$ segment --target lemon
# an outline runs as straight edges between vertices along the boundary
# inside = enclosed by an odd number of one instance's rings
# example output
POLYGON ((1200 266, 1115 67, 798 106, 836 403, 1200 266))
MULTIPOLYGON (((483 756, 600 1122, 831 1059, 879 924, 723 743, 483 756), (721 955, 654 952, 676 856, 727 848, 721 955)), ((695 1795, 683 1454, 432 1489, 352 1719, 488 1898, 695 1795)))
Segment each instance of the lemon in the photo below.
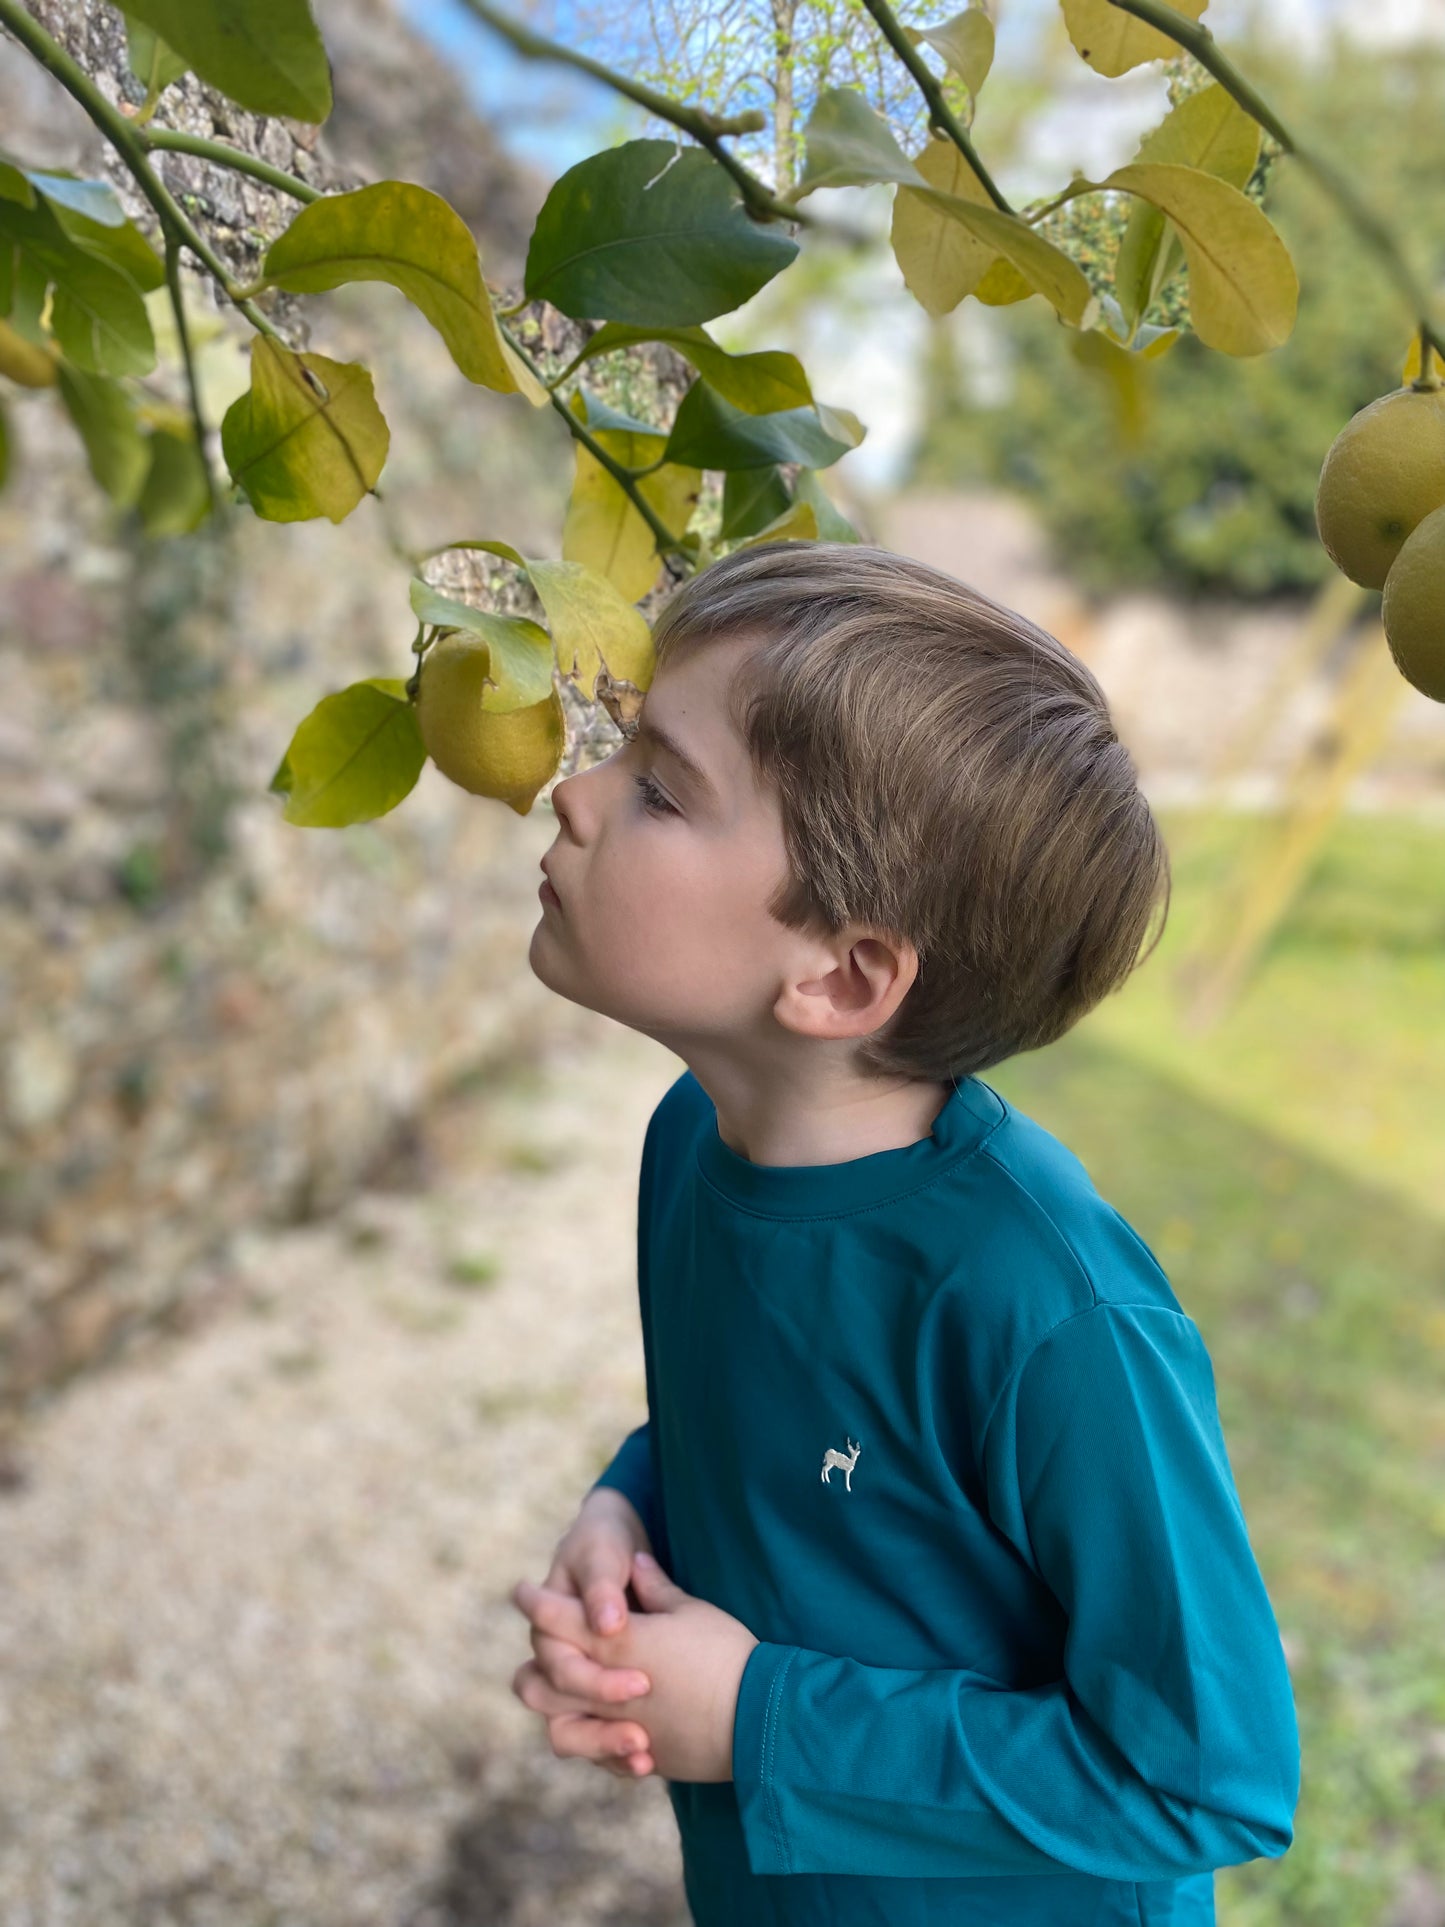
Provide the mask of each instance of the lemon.
POLYGON ((1378 398, 1357 412, 1336 437, 1325 457, 1317 485, 1315 512, 1320 539, 1338 568, 1352 581, 1369 588, 1381 588, 1401 546, 1425 516, 1445 503, 1445 386, 1427 390, 1406 386, 1378 398))
POLYGON ((417 722, 427 753, 445 776, 472 793, 504 801, 520 815, 530 812, 539 789, 556 773, 565 745, 565 718, 556 688, 540 701, 509 711, 488 710, 481 706, 490 673, 490 652, 485 643, 461 631, 439 637, 423 655, 416 700, 417 722))
POLYGON ((1421 692, 1439 702, 1445 702, 1445 505, 1427 515, 1403 544, 1385 582, 1381 616, 1391 653, 1404 678, 1421 692))

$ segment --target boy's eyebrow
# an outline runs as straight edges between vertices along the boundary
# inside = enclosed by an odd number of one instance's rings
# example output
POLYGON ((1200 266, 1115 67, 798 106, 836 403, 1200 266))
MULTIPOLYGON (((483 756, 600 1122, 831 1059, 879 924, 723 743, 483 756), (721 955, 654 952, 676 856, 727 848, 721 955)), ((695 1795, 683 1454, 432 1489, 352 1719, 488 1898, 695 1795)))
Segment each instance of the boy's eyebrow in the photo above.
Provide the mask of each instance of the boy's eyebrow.
POLYGON ((700 764, 685 750, 669 732, 649 719, 644 708, 636 720, 634 736, 649 740, 674 758, 704 795, 715 801, 719 800, 717 788, 700 764))

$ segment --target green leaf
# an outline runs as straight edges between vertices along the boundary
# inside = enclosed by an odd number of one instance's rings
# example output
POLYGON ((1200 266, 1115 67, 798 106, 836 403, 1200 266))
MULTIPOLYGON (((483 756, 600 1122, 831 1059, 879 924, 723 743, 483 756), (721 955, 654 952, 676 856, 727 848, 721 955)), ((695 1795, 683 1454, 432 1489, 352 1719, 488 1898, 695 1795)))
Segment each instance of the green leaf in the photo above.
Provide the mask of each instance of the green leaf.
POLYGON ((1207 346, 1231 355, 1250 356, 1266 352, 1288 339, 1295 320, 1299 290, 1297 274, 1284 243, 1260 208, 1235 186, 1202 170, 1177 163, 1128 163, 1091 187, 1128 191, 1151 203, 1170 219, 1181 237, 1189 272, 1190 313, 1195 332, 1207 346))
POLYGON ((980 6, 970 6, 939 26, 915 30, 920 38, 925 40, 941 54, 947 64, 963 81, 975 102, 993 62, 995 51, 995 30, 991 20, 980 6))
POLYGON ((23 169, 0 158, 0 201, 9 200, 27 208, 33 206, 36 198, 34 190, 23 169))
POLYGON ((89 373, 62 361, 57 368, 57 381, 64 404, 81 437, 92 474, 111 499, 124 508, 133 504, 144 482, 150 457, 130 396, 120 383, 106 376, 89 373))
POLYGON ((1089 282, 1076 262, 1015 216, 940 189, 900 150, 887 124, 856 89, 838 87, 820 93, 806 127, 806 164, 803 178, 781 198, 794 201, 819 188, 892 181, 913 190, 1007 260, 1071 325, 1088 326, 1096 310, 1089 282))
POLYGON ((694 325, 739 307, 794 259, 799 246, 775 225, 752 219, 732 178, 705 150, 662 139, 639 139, 592 155, 567 170, 549 190, 529 243, 524 286, 529 299, 543 298, 568 316, 665 327, 694 325))
POLYGON ((754 415, 812 403, 813 397, 808 379, 797 357, 783 350, 732 354, 722 348, 701 327, 669 328, 606 321, 590 338, 577 358, 579 365, 604 353, 645 342, 660 341, 668 344, 706 378, 711 386, 737 407, 754 415))
POLYGON ((700 377, 692 383, 677 410, 666 448, 668 460, 699 468, 721 470, 754 468, 781 462, 800 462, 812 467, 828 467, 864 438, 860 424, 845 411, 824 409, 821 404, 755 416, 733 407, 700 377))
MULTIPOLYGON (((1216 82, 1182 99, 1140 145, 1136 161, 1175 163, 1201 168, 1243 190, 1257 165, 1262 137, 1260 125, 1216 82)), ((1182 244, 1159 210, 1146 202, 1135 200, 1117 251, 1113 277, 1127 334, 1156 299, 1182 258, 1182 244)))
POLYGON ((769 465, 757 468, 731 470, 725 474, 722 505, 721 539, 730 543, 757 531, 787 511, 791 499, 777 465, 769 465))
POLYGON ((284 116, 315 124, 326 121, 332 110, 331 77, 325 47, 305 0, 126 0, 125 13, 157 33, 202 79, 241 106, 260 114, 284 116))
POLYGON ((287 795, 284 820, 305 827, 339 827, 376 818, 394 808, 414 787, 427 757, 412 705, 407 701, 402 680, 371 677, 324 698, 300 724, 269 786, 272 792, 287 795))
MULTIPOLYGON (((1177 42, 1159 30, 1112 6, 1109 0, 1062 0, 1065 24, 1074 47, 1089 66, 1105 77, 1116 77, 1150 60, 1175 58, 1180 50, 1177 42)), ((1206 0, 1171 0, 1172 8, 1190 22, 1196 22, 1205 9, 1206 0)))
POLYGON ((379 280, 399 288, 436 327, 461 372, 473 382, 503 393, 522 392, 535 404, 547 405, 549 395, 500 335, 482 273, 476 241, 460 215, 441 196, 412 182, 385 180, 351 192, 326 196, 308 205, 270 246, 263 262, 263 281, 299 293, 320 293, 354 281, 379 280))
POLYGON ((204 460, 193 434, 186 435, 159 428, 148 435, 149 468, 136 504, 145 532, 153 537, 187 534, 196 528, 209 515, 210 505, 204 460))
POLYGON ((128 219, 118 226, 100 224, 68 208, 60 207, 55 210, 57 219, 71 241, 79 248, 123 273, 143 292, 151 292, 166 285, 165 263, 139 228, 128 219))
POLYGON ((12 201, 0 201, 0 313, 11 313, 16 290, 27 287, 32 298, 53 283, 55 292, 49 324, 56 340, 66 357, 85 372, 118 376, 150 373, 156 365, 155 341, 141 292, 128 276, 72 242, 53 209, 42 198, 30 209, 12 201))
POLYGON ((496 686, 483 689, 479 705, 486 710, 505 712, 530 706, 547 698, 553 692, 553 642, 547 631, 529 618, 485 611, 446 596, 416 576, 410 582, 410 604, 419 621, 446 629, 462 629, 485 640, 490 654, 489 672, 496 686))
POLYGON ((143 25, 122 7, 126 27, 128 63, 137 80, 147 89, 148 97, 155 98, 169 85, 189 71, 187 61, 176 53, 152 28, 143 25))
POLYGON ((800 468, 793 487, 795 500, 807 502, 815 512, 819 540, 834 542, 860 542, 862 538, 855 528, 837 508, 825 491, 815 471, 808 468, 800 468))
POLYGON ((296 354, 261 334, 251 341, 252 380, 250 390, 234 401, 221 422, 222 449, 233 480, 243 489, 258 515, 276 521, 303 520, 325 515, 337 523, 352 511, 379 478, 389 448, 389 429, 375 401, 371 374, 358 362, 341 363, 315 353, 296 354))

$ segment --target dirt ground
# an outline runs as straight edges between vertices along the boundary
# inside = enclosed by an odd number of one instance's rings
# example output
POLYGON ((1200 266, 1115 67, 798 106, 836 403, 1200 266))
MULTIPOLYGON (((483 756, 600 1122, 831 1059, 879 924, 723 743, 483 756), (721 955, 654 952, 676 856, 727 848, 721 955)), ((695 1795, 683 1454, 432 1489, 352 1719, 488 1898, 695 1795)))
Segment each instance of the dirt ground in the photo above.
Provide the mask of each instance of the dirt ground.
POLYGON ((589 1012, 572 1012, 543 1064, 479 1098, 453 1130, 444 1172, 421 1194, 368 1192, 335 1220, 255 1241, 236 1289, 196 1330, 168 1337, 65 1389, 25 1426, 0 1494, 0 1921, 15 1927, 553 1927, 686 1927, 675 1826, 661 1779, 628 1784, 592 1764, 553 1756, 542 1722, 511 1695, 511 1675, 530 1653, 526 1623, 506 1597, 518 1576, 540 1579, 583 1491, 646 1409, 635 1280, 636 1176, 648 1114, 682 1066, 657 1045, 589 1012))

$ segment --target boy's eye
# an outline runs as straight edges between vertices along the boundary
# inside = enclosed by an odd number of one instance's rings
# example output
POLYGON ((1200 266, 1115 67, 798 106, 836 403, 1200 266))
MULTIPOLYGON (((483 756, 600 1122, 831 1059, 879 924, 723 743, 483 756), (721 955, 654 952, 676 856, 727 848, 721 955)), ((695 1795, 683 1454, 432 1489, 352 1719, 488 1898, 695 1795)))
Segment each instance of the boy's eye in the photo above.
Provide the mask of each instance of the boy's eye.
POLYGON ((655 814, 673 814, 677 813, 665 796, 657 787, 650 776, 646 773, 635 775, 632 779, 640 792, 644 809, 655 814))

